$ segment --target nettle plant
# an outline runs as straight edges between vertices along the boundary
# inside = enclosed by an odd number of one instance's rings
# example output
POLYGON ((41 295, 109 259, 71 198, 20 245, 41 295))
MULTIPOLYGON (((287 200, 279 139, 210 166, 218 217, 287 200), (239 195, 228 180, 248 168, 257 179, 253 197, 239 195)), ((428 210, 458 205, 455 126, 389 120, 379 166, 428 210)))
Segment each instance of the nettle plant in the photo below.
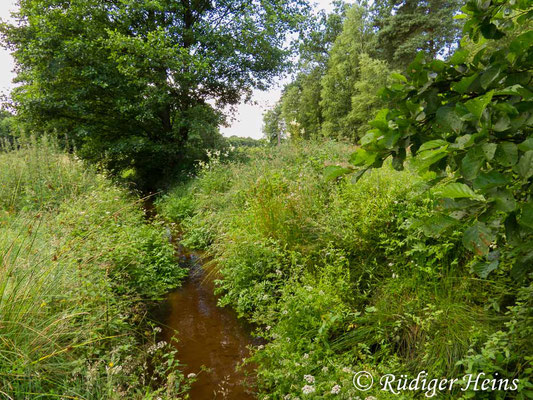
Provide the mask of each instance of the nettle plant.
MULTIPOLYGON (((396 83, 382 90, 382 95, 394 106, 389 109, 382 109, 370 124, 372 128, 361 140, 361 147, 351 156, 351 163, 356 167, 356 178, 370 168, 380 167, 386 158, 392 157, 392 165, 399 170, 403 169, 409 150, 412 156, 412 163, 427 177, 433 193, 440 200, 430 223, 433 234, 441 234, 450 229, 464 229, 462 244, 476 256, 470 265, 479 276, 485 277, 505 259, 512 265, 511 274, 516 278, 525 277, 533 263, 533 202, 531 194, 533 173, 532 92, 533 32, 530 28, 533 11, 529 0, 475 0, 467 3, 462 9, 463 13, 455 18, 465 18, 463 47, 459 48, 448 61, 434 60, 426 62, 422 53, 409 65, 406 74, 393 74, 396 83), (499 252, 503 245, 506 251, 499 252)), ((327 171, 329 176, 337 176, 349 171, 345 168, 327 171)))

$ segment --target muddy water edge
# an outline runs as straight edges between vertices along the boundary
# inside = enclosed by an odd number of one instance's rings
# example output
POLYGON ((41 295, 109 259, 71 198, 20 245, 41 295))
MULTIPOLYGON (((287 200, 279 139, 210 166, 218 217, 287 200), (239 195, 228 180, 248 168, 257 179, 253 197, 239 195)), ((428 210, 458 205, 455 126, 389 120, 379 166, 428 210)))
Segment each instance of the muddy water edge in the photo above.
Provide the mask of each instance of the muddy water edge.
MULTIPOLYGON (((189 268, 189 275, 180 287, 168 295, 166 300, 161 303, 153 313, 156 320, 160 322, 162 330, 162 339, 174 345, 178 352, 177 356, 182 366, 182 372, 186 375, 193 373, 197 375, 197 380, 193 384, 189 393, 191 400, 227 399, 232 400, 251 400, 257 398, 254 394, 254 371, 252 366, 248 365, 243 368, 237 368, 249 354, 248 346, 255 342, 250 333, 252 328, 243 321, 238 319, 236 313, 231 309, 218 307, 212 279, 208 278, 203 268, 204 254, 186 249, 181 243, 181 235, 177 229, 168 230, 169 238, 173 244, 180 264, 189 268)), ((156 213, 151 202, 144 206, 149 219, 156 213)))

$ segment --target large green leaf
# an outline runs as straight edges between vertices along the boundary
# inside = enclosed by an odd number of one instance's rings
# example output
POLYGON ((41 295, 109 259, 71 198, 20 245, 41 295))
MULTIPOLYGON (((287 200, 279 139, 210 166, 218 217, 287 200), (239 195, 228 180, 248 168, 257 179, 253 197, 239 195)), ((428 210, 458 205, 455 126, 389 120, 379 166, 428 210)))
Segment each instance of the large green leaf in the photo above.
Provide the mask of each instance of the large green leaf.
POLYGON ((533 174, 533 150, 529 150, 522 155, 518 163, 518 171, 521 176, 526 179, 530 178, 533 174))
POLYGON ((480 80, 481 86, 485 89, 486 89, 500 76, 501 70, 501 66, 499 65, 492 65, 482 74, 480 80))
POLYGON ((446 185, 435 190, 435 194, 440 197, 454 199, 465 198, 477 200, 484 200, 484 197, 475 193, 468 185, 462 183, 454 182, 446 185))
POLYGON ((324 173, 324 177, 326 181, 330 181, 347 174, 353 172, 353 170, 354 169, 331 165, 326 167, 324 173))
POLYGON ((533 42, 533 30, 528 30, 528 31, 520 35, 514 39, 511 43, 509 47, 511 51, 517 54, 519 54, 523 52, 529 48, 533 42))
POLYGON ((522 205, 521 210, 521 214, 518 220, 518 223, 523 226, 533 229, 533 203, 529 202, 522 205))
POLYGON ((511 191, 504 189, 500 190, 494 191, 491 195, 494 201, 496 210, 501 211, 508 213, 516 210, 517 204, 511 191))
POLYGON ((465 156, 462 160, 461 165, 461 170, 463 174, 466 179, 471 180, 475 178, 478 174, 485 160, 484 154, 482 150, 479 146, 475 146, 469 150, 465 156))
POLYGON ((494 92, 490 91, 484 95, 470 100, 464 103, 469 112, 473 114, 478 120, 481 116, 488 104, 490 104, 494 92))
POLYGON ((530 150, 533 150, 533 137, 530 137, 518 145, 518 149, 524 152, 526 152, 530 150))
POLYGON ((497 268, 499 264, 499 260, 496 259, 491 261, 486 261, 484 260, 476 262, 472 267, 472 269, 479 277, 483 279, 487 278, 489 274, 497 268))
POLYGON ((463 126, 463 122, 460 117, 455 110, 455 109, 449 106, 445 106, 439 108, 436 113, 436 119, 437 123, 441 125, 444 129, 454 131, 452 132, 459 133, 463 126))
POLYGON ((464 77, 459 81, 458 82, 454 82, 451 86, 452 90, 453 90, 461 94, 463 94, 467 92, 469 88, 478 76, 477 72, 476 74, 470 76, 464 77))
POLYGON ((487 160, 487 161, 491 161, 493 158, 495 154, 497 148, 497 144, 495 143, 485 143, 482 145, 482 149, 487 160))
POLYGON ((431 237, 438 237, 449 228, 457 224, 458 222, 457 220, 447 215, 441 214, 436 214, 427 219, 422 223, 420 227, 425 235, 431 237))
POLYGON ((392 79, 397 81, 406 83, 407 82, 407 78, 403 75, 399 73, 394 72, 390 75, 392 79))
POLYGON ((418 150, 420 152, 432 149, 440 148, 449 144, 447 141, 439 139, 435 140, 428 141, 422 144, 418 150))
POLYGON ((518 150, 516 144, 509 142, 503 142, 499 143, 495 154, 495 158, 497 162, 503 166, 507 167, 515 165, 518 159, 518 150))
POLYGON ((359 166, 364 165, 368 166, 372 165, 375 161, 378 155, 378 153, 374 152, 370 152, 362 148, 358 148, 354 153, 353 152, 350 158, 350 162, 354 165, 359 166))
POLYGON ((497 171, 491 170, 493 171, 486 172, 479 174, 475 180, 473 181, 473 185, 474 189, 479 190, 485 190, 504 185, 508 183, 509 181, 507 177, 501 173, 497 171))
POLYGON ((428 150, 418 153, 415 160, 417 166, 419 170, 424 171, 428 169, 431 166, 439 161, 443 158, 447 156, 447 147, 442 147, 436 149, 428 150))
POLYGON ((494 239, 494 234, 484 223, 480 222, 476 222, 473 226, 470 227, 464 232, 462 241, 464 246, 471 251, 478 255, 487 255, 489 251, 489 246, 494 239))
POLYGON ((465 62, 470 54, 468 50, 464 49, 461 49, 456 51, 450 59, 450 63, 453 64, 461 64, 465 62))

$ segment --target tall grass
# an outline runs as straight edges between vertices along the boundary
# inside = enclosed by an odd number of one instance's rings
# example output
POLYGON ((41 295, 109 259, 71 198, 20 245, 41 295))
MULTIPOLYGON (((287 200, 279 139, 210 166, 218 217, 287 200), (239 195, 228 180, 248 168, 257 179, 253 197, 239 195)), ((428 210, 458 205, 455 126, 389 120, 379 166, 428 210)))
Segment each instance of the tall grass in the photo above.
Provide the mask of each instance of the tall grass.
POLYGON ((182 376, 173 372, 171 363, 149 368, 147 364, 150 358, 161 358, 170 347, 162 346, 157 355, 147 350, 157 336, 152 331, 146 316, 146 302, 178 284, 184 273, 174 260, 172 249, 164 237, 162 226, 145 224, 143 213, 136 201, 74 157, 61 152, 52 140, 31 138, 17 147, 0 152, 0 315, 0 396, 14 399, 39 398, 77 398, 82 399, 176 397, 185 389, 182 376))

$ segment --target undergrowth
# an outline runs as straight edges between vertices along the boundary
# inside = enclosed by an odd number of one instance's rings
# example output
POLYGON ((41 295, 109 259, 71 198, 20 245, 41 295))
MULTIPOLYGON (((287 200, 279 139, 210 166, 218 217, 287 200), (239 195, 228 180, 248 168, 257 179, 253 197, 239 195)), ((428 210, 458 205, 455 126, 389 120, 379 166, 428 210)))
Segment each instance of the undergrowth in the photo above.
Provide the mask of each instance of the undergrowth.
MULTIPOLYGON (((159 200, 158 207, 163 216, 179 222, 185 231, 184 241, 187 246, 207 249, 213 257, 209 265, 211 275, 216 278, 222 306, 229 305, 257 326, 256 334, 267 339, 269 343, 257 347, 251 360, 257 364, 261 399, 333 398, 354 399, 373 395, 380 399, 397 398, 393 393, 380 391, 378 384, 366 393, 357 391, 351 382, 355 371, 370 371, 376 379, 387 373, 404 374, 414 377, 423 370, 432 378, 460 378, 469 373, 485 372, 488 378, 520 379, 517 392, 437 391, 436 398, 525 398, 531 394, 531 340, 533 329, 531 310, 531 288, 527 282, 518 282, 511 280, 508 266, 503 265, 487 279, 479 279, 467 266, 472 257, 460 244, 460 233, 442 234, 437 225, 417 223, 421 216, 431 217, 436 201, 422 179, 409 170, 398 172, 387 166, 366 174, 355 184, 345 177, 332 182, 324 179, 324 167, 344 161, 354 149, 346 145, 329 143, 294 143, 268 149, 251 149, 249 162, 221 162, 216 158, 201 166, 197 179, 178 187, 159 200)), ((423 398, 425 393, 405 391, 400 398, 423 398)))
POLYGON ((22 140, 15 148, 4 147, 0 152, 0 396, 7 399, 53 398, 70 399, 124 399, 181 398, 188 387, 188 382, 176 368, 178 361, 171 345, 158 343, 158 328, 152 325, 147 316, 147 304, 177 285, 186 272, 177 264, 160 222, 147 223, 139 201, 74 157, 59 150, 54 143, 43 138, 22 140))

